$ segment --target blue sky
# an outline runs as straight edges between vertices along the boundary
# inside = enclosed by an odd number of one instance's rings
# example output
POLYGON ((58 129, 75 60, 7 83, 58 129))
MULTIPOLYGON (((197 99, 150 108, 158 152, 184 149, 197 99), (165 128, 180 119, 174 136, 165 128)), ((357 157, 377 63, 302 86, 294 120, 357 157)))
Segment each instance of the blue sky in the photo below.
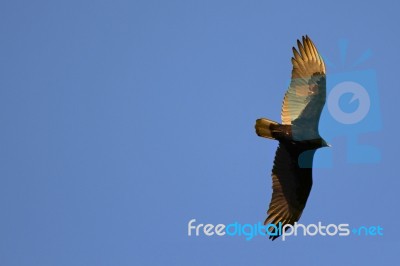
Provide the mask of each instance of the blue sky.
POLYGON ((10 1, 1 3, 0 12, 0 213, 0 265, 263 265, 275 263, 282 265, 355 265, 396 264, 399 243, 397 194, 400 183, 396 169, 398 144, 394 136, 397 131, 399 90, 397 85, 400 39, 397 27, 399 6, 388 1, 372 3, 349 1, 324 2, 216 1, 10 1), (254 132, 255 119, 265 116, 279 121, 281 103, 291 71, 291 49, 297 39, 306 34, 312 38, 321 53, 336 66, 328 66, 328 86, 333 86, 329 73, 352 79, 367 69, 375 73, 373 121, 364 126, 361 133, 349 141, 349 136, 331 133, 338 129, 331 123, 321 124, 321 133, 330 136, 331 151, 321 150, 316 155, 318 161, 332 166, 314 169, 314 185, 301 221, 305 224, 318 222, 369 226, 380 225, 385 229, 383 237, 294 237, 284 242, 277 240, 273 242, 261 237, 248 241, 240 237, 187 237, 187 222, 194 217, 200 223, 256 223, 264 220, 271 194, 270 172, 277 143, 257 137, 254 132), (373 146, 380 158, 372 163, 351 163, 346 156, 353 151, 354 141, 373 146), (356 67, 351 65, 368 49, 372 56, 356 67), (348 46, 345 61, 341 62, 340 41, 346 39, 348 46))

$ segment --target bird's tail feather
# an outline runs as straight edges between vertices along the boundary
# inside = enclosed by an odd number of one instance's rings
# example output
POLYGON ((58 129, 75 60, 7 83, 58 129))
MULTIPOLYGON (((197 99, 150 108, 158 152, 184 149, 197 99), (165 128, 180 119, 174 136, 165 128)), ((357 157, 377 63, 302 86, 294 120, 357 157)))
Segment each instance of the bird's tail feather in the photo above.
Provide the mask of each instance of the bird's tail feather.
POLYGON ((274 132, 276 131, 279 126, 279 123, 276 122, 265 118, 261 118, 256 120, 255 128, 258 136, 272 139, 276 139, 274 136, 274 132))

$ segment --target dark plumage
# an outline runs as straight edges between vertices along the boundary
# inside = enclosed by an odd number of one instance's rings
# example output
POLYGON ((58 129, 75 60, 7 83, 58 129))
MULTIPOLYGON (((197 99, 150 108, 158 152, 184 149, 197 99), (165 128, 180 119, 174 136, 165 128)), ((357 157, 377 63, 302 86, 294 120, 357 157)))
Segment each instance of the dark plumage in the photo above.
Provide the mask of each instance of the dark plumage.
MULTIPOLYGON (((302 38, 302 43, 297 40, 298 50, 293 47, 293 56, 291 60, 293 66, 290 86, 284 97, 281 114, 282 124, 263 118, 257 120, 255 125, 257 136, 278 140, 279 144, 276 154, 272 171, 272 185, 273 191, 267 218, 263 224, 277 224, 281 221, 282 225, 293 224, 299 220, 307 201, 312 185, 312 164, 315 151, 319 148, 329 146, 320 136, 318 130, 319 119, 326 100, 326 84, 325 65, 315 46, 308 36, 307 36, 302 38)), ((274 240, 279 236, 269 236, 274 240)))

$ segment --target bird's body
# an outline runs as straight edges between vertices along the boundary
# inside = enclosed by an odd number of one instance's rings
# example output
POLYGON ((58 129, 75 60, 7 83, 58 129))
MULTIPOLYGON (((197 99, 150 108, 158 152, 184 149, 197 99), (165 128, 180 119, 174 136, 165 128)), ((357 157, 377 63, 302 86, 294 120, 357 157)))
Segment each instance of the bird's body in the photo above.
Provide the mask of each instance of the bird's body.
MULTIPOLYGON (((320 136, 318 130, 319 119, 326 99, 326 80, 324 63, 311 39, 306 36, 303 40, 303 44, 299 41, 297 42, 300 53, 294 48, 292 62, 293 66, 291 84, 285 95, 282 108, 282 124, 265 118, 258 119, 255 126, 257 135, 279 141, 279 146, 277 150, 272 171, 272 184, 273 192, 265 224, 293 224, 299 220, 305 206, 312 187, 312 164, 315 151, 319 148, 329 146, 320 136)), ((270 235, 273 240, 280 235, 270 235)))

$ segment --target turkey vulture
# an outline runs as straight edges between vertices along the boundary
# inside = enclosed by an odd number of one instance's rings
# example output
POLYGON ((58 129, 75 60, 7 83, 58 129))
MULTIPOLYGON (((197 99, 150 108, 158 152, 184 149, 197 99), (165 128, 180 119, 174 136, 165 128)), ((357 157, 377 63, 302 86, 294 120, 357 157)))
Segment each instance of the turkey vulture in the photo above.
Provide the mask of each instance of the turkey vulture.
MULTIPOLYGON (((307 201, 312 185, 312 164, 315 151, 319 148, 330 146, 319 134, 318 127, 320 116, 326 100, 326 78, 325 65, 314 44, 308 36, 302 36, 302 43, 297 39, 298 51, 293 47, 293 56, 291 60, 293 65, 290 85, 284 97, 281 114, 282 124, 278 123, 269 119, 263 118, 257 120, 255 127, 257 136, 278 140, 279 144, 276 152, 272 174, 272 197, 264 225, 274 224, 278 226, 280 222, 282 227, 287 224, 292 225, 299 220, 307 201)), ((269 227, 270 240, 279 237, 279 233, 273 233, 275 227, 269 227)))

